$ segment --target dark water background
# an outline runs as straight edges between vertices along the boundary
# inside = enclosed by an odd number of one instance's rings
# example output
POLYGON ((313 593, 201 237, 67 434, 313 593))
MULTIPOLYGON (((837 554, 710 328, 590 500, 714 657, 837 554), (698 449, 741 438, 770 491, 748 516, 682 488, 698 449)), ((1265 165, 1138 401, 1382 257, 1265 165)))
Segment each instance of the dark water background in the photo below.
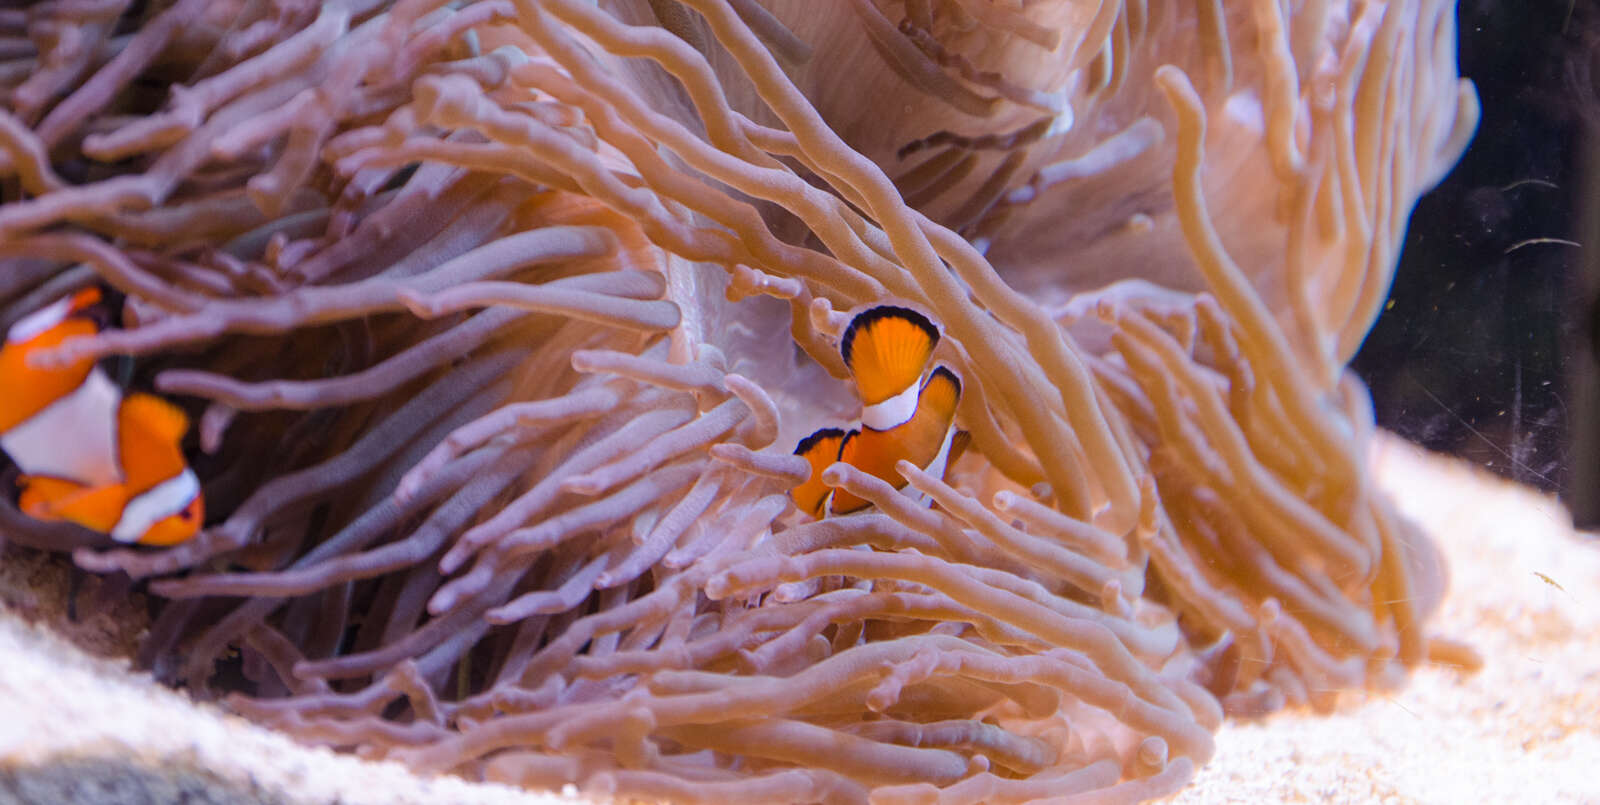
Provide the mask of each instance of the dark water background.
POLYGON ((1483 111, 1477 134, 1459 166, 1414 211, 1389 304, 1353 364, 1371 388, 1379 424, 1431 449, 1458 455, 1512 479, 1561 493, 1582 512, 1591 495, 1589 475, 1572 469, 1588 460, 1589 448, 1574 446, 1585 418, 1600 419, 1600 412, 1575 390, 1592 371, 1589 349, 1593 304, 1584 275, 1583 217, 1596 193, 1585 178, 1584 154, 1600 116, 1600 6, 1595 0, 1514 3, 1499 0, 1464 0, 1459 7, 1461 73, 1475 82, 1483 111))

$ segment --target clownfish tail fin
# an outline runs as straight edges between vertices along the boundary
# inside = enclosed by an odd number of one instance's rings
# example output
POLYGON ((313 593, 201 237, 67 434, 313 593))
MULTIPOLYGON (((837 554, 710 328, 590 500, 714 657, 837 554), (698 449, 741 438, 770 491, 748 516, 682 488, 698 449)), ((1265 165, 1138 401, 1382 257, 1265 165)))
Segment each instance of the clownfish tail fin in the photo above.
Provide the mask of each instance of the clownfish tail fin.
POLYGON ((905 307, 881 305, 861 311, 851 321, 841 338, 841 355, 855 380, 864 405, 871 406, 894 397, 918 383, 940 338, 937 327, 923 314, 905 307))

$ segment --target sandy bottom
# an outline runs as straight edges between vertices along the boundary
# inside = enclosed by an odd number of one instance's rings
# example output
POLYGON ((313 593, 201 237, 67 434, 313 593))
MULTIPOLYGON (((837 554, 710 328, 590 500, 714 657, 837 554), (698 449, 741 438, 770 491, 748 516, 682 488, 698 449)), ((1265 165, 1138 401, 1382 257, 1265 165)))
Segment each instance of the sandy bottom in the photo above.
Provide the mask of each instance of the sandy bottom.
POLYGON ((1595 802, 1600 803, 1600 538, 1572 532, 1570 515, 1553 499, 1501 480, 1467 464, 1431 455, 1391 437, 1378 442, 1373 458, 1380 484, 1392 494, 1404 513, 1431 533, 1451 565, 1451 589, 1432 627, 1435 633, 1467 640, 1486 658, 1483 670, 1471 675, 1436 666, 1416 672, 1406 689, 1389 696, 1358 697, 1329 717, 1284 712, 1259 723, 1227 723, 1217 736, 1218 753, 1175 802, 1595 802))
MULTIPOLYGON (((1333 717, 1285 712, 1259 723, 1228 724, 1218 737, 1219 753, 1176 802, 1600 802, 1600 540, 1571 532, 1570 519, 1555 501, 1391 439, 1382 439, 1373 456, 1380 480, 1410 516, 1435 536, 1452 567, 1452 587, 1433 629, 1472 642, 1488 661, 1476 675, 1431 667, 1416 674, 1407 688, 1393 696, 1353 696, 1333 717)), ((120 615, 64 625, 65 577, 52 564, 11 552, 0 564, 0 802, 460 802, 575 802, 448 778, 418 779, 396 764, 365 761, 295 744, 286 738, 160 686, 113 657, 136 639, 140 603, 131 598, 120 615)), ((119 591, 95 589, 81 595, 118 596, 119 591)))

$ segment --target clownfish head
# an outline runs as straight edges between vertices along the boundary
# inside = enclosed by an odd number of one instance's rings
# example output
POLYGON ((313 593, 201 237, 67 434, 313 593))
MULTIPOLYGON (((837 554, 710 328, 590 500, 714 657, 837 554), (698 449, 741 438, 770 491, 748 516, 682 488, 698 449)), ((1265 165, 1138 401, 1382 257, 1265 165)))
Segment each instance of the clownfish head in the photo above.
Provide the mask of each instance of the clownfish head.
POLYGON ((862 423, 865 427, 887 430, 909 420, 916 410, 919 386, 940 336, 937 327, 925 316, 911 308, 879 304, 855 315, 843 333, 840 346, 843 359, 850 371, 863 404, 862 423))
POLYGON ((186 541, 197 535, 204 520, 204 499, 197 480, 192 471, 186 468, 180 474, 130 499, 124 507, 121 517, 110 533, 113 538, 119 541, 155 546, 172 546, 186 541))

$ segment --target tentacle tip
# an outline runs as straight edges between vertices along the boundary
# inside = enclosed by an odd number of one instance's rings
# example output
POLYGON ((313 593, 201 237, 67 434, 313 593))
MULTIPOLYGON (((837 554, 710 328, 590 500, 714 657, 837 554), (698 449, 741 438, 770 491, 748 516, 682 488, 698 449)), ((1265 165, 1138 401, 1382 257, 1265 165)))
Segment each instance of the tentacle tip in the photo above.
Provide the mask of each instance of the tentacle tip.
POLYGON ((90 548, 78 548, 72 552, 72 557, 75 564, 83 570, 98 573, 105 573, 112 572, 116 567, 100 552, 90 548))
POLYGON ((67 339, 54 348, 41 349, 30 352, 23 359, 28 368, 38 370, 60 370, 88 356, 81 342, 93 340, 89 337, 78 337, 67 339))
POLYGON ((1263 628, 1268 627, 1276 621, 1282 612, 1282 606, 1276 597, 1269 597, 1262 601, 1258 608, 1258 620, 1263 628))
POLYGON ((582 475, 564 481, 559 487, 562 492, 587 496, 592 496, 598 494, 606 488, 602 480, 590 475, 582 475))
POLYGON ((1147 769, 1151 771, 1159 771, 1165 768, 1168 760, 1169 752, 1168 746, 1165 740, 1159 736, 1152 735, 1144 739, 1140 744, 1137 751, 1138 761, 1147 769))
POLYGON ((428 600, 427 607, 429 614, 436 616, 443 615, 452 609, 457 601, 453 591, 446 589, 441 590, 428 600))
POLYGON ((810 597, 811 591, 801 583, 789 583, 780 585, 769 594, 769 599, 779 603, 795 603, 805 600, 810 597))
POLYGON ((414 290, 408 289, 401 289, 396 294, 397 300, 410 312, 419 318, 430 319, 438 316, 438 307, 414 290))
POLYGON ((110 149, 110 144, 116 142, 110 133, 91 133, 85 135, 82 141, 81 146, 83 153, 93 159, 104 161, 114 161, 115 156, 110 149))
POLYGON ((882 713, 893 707, 898 700, 898 691, 888 691, 880 689, 875 689, 867 695, 864 702, 867 708, 874 713, 882 713))
POLYGON ((721 573, 714 576, 706 582, 703 589, 704 593, 710 600, 717 601, 728 597, 732 592, 735 585, 729 575, 725 573, 721 573))
POLYGON ((470 535, 462 538, 461 543, 441 557, 438 565, 439 571, 442 575, 448 576, 457 572, 471 555, 471 551, 476 548, 476 544, 470 541, 470 535))
POLYGON ((1187 80, 1187 75, 1181 68, 1174 64, 1167 63, 1158 66, 1154 72, 1155 80, 1166 83, 1182 80, 1187 80))

